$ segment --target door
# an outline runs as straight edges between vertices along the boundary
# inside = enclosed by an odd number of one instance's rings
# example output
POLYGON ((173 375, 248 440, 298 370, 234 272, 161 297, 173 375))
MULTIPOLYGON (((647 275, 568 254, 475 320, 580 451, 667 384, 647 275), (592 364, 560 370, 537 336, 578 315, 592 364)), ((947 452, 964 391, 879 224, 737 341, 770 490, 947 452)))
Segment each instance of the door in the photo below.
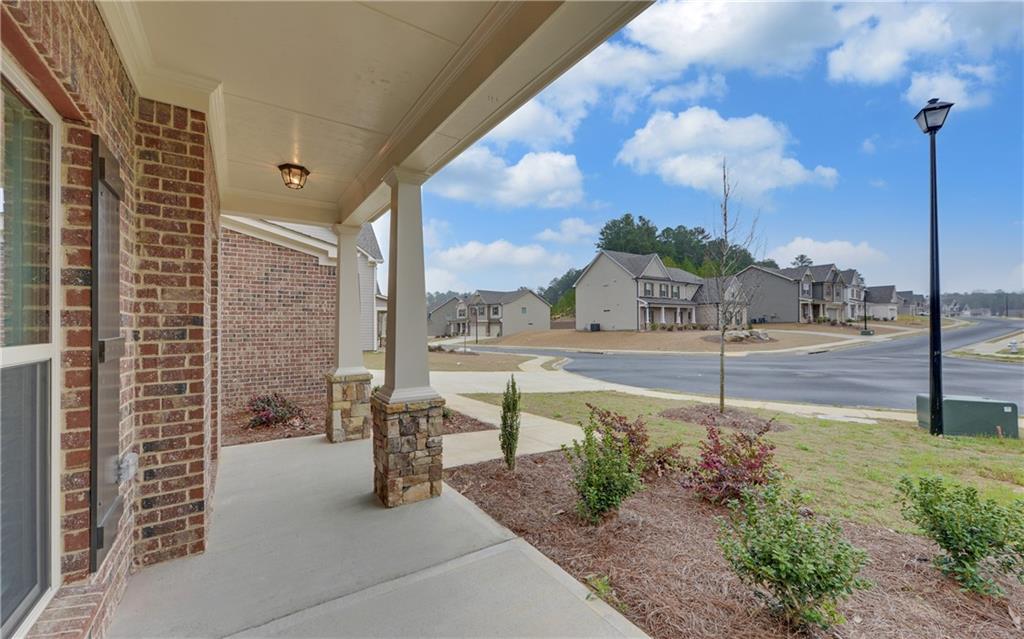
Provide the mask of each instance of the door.
POLYGON ((0 636, 9 636, 37 610, 54 581, 53 488, 52 465, 55 438, 52 434, 58 308, 55 297, 58 282, 53 261, 57 228, 55 210, 59 155, 56 113, 39 98, 31 101, 27 96, 32 87, 18 70, 6 68, 2 83, 3 115, 3 186, 0 201, 0 298, 3 319, 0 328, 0 548, 0 636))
POLYGON ((120 327, 120 202, 124 191, 117 163, 98 137, 93 136, 93 236, 92 256, 93 276, 92 301, 93 368, 92 391, 92 449, 93 453, 92 494, 93 531, 91 560, 93 570, 97 569, 113 544, 124 508, 123 499, 119 493, 121 477, 120 436, 120 362, 125 346, 120 327))

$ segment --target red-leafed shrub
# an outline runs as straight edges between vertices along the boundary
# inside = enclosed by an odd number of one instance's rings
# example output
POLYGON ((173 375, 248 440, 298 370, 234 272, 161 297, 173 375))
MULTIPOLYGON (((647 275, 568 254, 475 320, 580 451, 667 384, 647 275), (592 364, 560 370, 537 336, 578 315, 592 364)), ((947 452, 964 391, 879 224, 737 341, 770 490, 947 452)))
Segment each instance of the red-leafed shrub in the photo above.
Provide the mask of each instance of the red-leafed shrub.
POLYGON ((774 445, 763 436, 769 431, 767 426, 753 433, 741 431, 732 433, 729 437, 723 437, 720 429, 714 426, 707 426, 707 439, 699 443, 700 455, 690 475, 692 487, 706 500, 717 503, 739 498, 743 490, 750 487, 770 484, 778 475, 778 469, 774 462, 774 445))
POLYGON ((682 469, 685 464, 679 444, 651 449, 647 424, 641 415, 631 421, 623 415, 588 404, 592 419, 602 431, 611 430, 617 438, 628 443, 630 465, 634 473, 642 477, 661 476, 682 469))
POLYGON ((301 424, 306 422, 306 416, 303 410, 298 406, 278 393, 254 396, 247 401, 247 408, 252 415, 248 422, 247 427, 269 427, 287 423, 301 424))

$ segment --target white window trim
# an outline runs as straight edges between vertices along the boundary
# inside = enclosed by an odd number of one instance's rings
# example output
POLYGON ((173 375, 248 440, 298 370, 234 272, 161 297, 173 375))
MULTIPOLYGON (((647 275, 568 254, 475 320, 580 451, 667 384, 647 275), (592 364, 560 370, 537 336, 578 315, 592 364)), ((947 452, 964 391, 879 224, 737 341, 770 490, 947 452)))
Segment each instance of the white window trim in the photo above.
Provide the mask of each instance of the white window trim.
POLYGON ((38 90, 5 46, 3 50, 3 77, 51 124, 51 191, 50 284, 50 344, 4 348, 4 365, 10 365, 50 359, 50 456, 50 513, 49 517, 50 551, 50 585, 13 634, 13 639, 19 639, 25 636, 52 599, 60 584, 61 545, 60 474, 61 459, 60 442, 60 392, 63 382, 60 367, 60 358, 62 297, 60 289, 61 185, 61 144, 63 129, 63 120, 42 93, 38 90))

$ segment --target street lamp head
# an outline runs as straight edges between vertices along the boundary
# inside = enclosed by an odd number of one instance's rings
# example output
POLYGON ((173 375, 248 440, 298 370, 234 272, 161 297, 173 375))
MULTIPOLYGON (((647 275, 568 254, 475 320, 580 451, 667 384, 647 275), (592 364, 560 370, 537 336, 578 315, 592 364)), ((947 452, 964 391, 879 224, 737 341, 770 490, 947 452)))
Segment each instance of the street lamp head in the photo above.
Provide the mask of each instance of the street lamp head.
POLYGON ((934 133, 941 129, 951 108, 953 103, 941 101, 937 98, 932 98, 928 102, 918 113, 914 119, 917 122, 923 133, 934 133))

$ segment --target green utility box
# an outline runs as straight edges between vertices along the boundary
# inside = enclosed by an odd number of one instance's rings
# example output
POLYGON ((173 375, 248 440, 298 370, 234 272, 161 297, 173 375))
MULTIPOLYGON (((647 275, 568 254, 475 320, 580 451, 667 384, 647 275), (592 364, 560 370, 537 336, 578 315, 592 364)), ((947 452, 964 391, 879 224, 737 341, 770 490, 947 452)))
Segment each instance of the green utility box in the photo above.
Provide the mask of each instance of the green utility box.
MULTIPOLYGON (((1018 418, 1018 406, 1013 402, 968 396, 943 396, 943 429, 945 435, 958 436, 1000 436, 1015 439, 1019 438, 1018 418)), ((928 394, 917 394, 917 411, 918 425, 925 429, 930 429, 930 403, 928 394)))

